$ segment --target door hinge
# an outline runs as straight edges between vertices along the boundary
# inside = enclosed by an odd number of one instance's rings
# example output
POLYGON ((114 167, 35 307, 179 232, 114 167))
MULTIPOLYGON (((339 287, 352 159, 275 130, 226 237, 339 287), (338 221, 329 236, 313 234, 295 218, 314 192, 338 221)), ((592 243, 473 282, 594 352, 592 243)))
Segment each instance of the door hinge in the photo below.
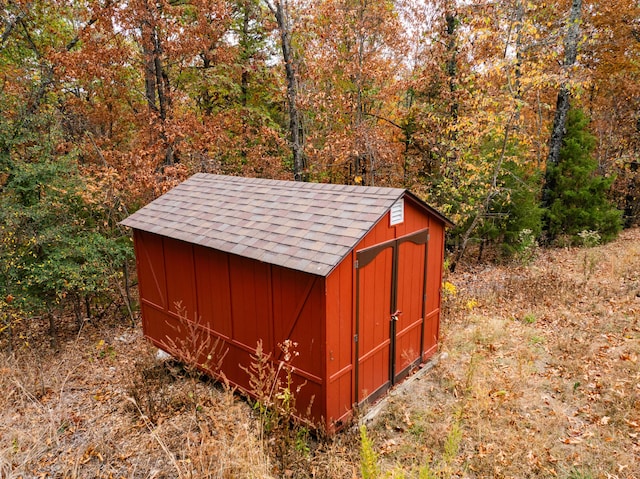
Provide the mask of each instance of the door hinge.
POLYGON ((358 260, 355 260, 354 263, 354 268, 357 269, 358 269, 359 265, 359 264, 358 260))
POLYGON ((357 343, 358 343, 358 334, 355 334, 354 337, 354 342, 357 343))

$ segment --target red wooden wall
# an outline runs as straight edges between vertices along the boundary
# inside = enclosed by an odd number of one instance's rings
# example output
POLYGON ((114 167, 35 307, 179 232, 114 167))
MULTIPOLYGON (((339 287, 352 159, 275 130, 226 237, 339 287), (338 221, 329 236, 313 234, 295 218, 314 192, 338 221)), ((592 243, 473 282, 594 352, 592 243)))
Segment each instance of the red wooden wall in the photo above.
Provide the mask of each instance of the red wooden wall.
POLYGON ((222 365, 223 373, 232 384, 250 393, 248 373, 241 367, 249 367, 259 338, 263 340, 263 350, 277 360, 281 359, 281 350, 277 345, 287 339, 297 342, 299 355, 293 363, 296 369, 294 380, 297 384, 306 382, 297 399, 298 410, 304 413, 311 402, 313 418, 318 421, 323 417, 325 408, 323 391, 324 363, 317 358, 324 357, 324 278, 252 260, 145 232, 134 231, 144 333, 159 349, 170 349, 171 343, 188 344, 187 336, 195 328, 200 331, 208 331, 212 338, 220 338, 228 351, 222 365), (177 301, 186 309, 192 330, 182 324, 176 309, 177 301))

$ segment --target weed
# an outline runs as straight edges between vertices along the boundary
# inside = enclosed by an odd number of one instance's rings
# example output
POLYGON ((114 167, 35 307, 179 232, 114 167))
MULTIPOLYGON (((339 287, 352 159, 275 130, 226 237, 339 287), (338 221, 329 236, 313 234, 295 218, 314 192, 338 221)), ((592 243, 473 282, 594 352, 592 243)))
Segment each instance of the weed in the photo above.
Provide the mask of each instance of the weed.
POLYGON ((544 344, 546 342, 546 338, 542 336, 536 335, 532 335, 529 340, 530 343, 534 345, 544 344))
POLYGON ((410 424, 408 430, 409 433, 417 439, 419 439, 422 437, 426 430, 424 422, 424 418, 420 415, 412 415, 410 424))
POLYGON ((472 336, 474 344, 484 346, 491 350, 495 347, 495 344, 501 342, 505 334, 505 320, 498 318, 491 318, 487 320, 481 316, 475 317, 475 316, 471 318, 477 323, 472 331, 472 336))
POLYGON ((601 238, 600 234, 596 231, 588 230, 583 230, 578 233, 578 235, 581 239, 582 246, 587 248, 596 246, 600 244, 601 238))
POLYGON ((21 321, 21 315, 17 313, 20 311, 14 306, 14 298, 10 293, 4 297, 0 297, 0 350, 2 350, 2 337, 5 336, 6 340, 6 348, 9 353, 12 353, 14 348, 14 329, 21 321))
POLYGON ((537 319, 534 313, 528 313, 523 316, 522 321, 523 322, 526 324, 533 324, 535 323, 537 319))
POLYGON ((466 308, 470 311, 471 311, 478 306, 479 303, 478 302, 475 298, 471 298, 473 299, 468 300, 466 304, 466 308))
POLYGON ((189 319, 187 310, 180 303, 176 301, 175 305, 179 319, 177 326, 171 326, 176 333, 172 337, 167 337, 162 344, 162 349, 184 363, 184 367, 190 377, 199 377, 203 371, 223 379, 221 369, 223 361, 228 351, 223 342, 219 337, 213 335, 207 327, 202 324, 202 317, 197 317, 193 321, 189 319))
MULTIPOLYGON (((529 268, 502 266, 467 274, 456 273, 446 278, 457 286, 457 296, 442 303, 454 313, 456 321, 443 321, 442 348, 450 357, 412 383, 410 394, 394 396, 394 415, 381 418, 382 427, 368 426, 380 478, 452 479, 456 477, 513 477, 575 479, 640 477, 637 455, 639 396, 637 385, 639 336, 636 293, 640 284, 640 230, 624 231, 619 242, 597 248, 600 262, 585 290, 576 291, 584 275, 583 250, 549 250, 529 268), (465 303, 473 296, 482 304, 482 315, 469 312, 465 303), (546 340, 543 348, 529 343, 532 333, 546 340), (529 314, 536 327, 527 326, 529 314)), ((46 348, 23 347, 19 335, 25 328, 16 328, 14 354, 0 353, 0 477, 178 477, 174 459, 184 477, 207 479, 230 477, 324 477, 346 479, 361 475, 361 444, 358 428, 318 440, 313 431, 291 425, 285 462, 281 460, 284 426, 261 432, 260 415, 228 391, 209 387, 194 368, 193 377, 175 361, 159 362, 137 331, 126 329, 126 336, 136 338, 119 344, 120 325, 117 332, 88 322, 79 343, 51 355, 46 348), (99 360, 96 345, 101 338, 118 353, 99 360), (152 433, 132 402, 121 400, 136 391, 140 408, 152 423, 152 433), (197 415, 190 409, 197 397, 197 415)), ((296 399, 295 370, 289 394, 278 394, 284 400, 296 399)), ((25 336, 34 345, 36 335, 29 331, 25 336)), ((280 370, 281 387, 286 387, 285 372, 280 370)), ((3 350, 7 335, 0 333, 3 350)), ((270 357, 277 372, 279 362, 270 357)))
POLYGON ((360 425, 360 468, 362 476, 362 479, 376 479, 380 477, 380 468, 378 464, 378 456, 373 447, 373 441, 368 437, 366 425, 360 425))
POLYGON ((597 265, 598 259, 597 255, 592 251, 590 249, 600 244, 601 238, 597 231, 584 230, 578 233, 578 235, 581 239, 582 246, 588 249, 584 252, 583 259, 583 281, 586 283, 591 278, 595 271, 597 265))
MULTIPOLYGON (((252 362, 248 368, 241 366, 249 376, 250 391, 255 400, 253 407, 258 413, 260 428, 260 436, 263 440, 265 435, 269 435, 273 446, 282 471, 288 470, 292 461, 291 457, 292 451, 306 455, 309 449, 307 444, 308 430, 298 422, 294 427, 294 419, 302 420, 296 409, 296 397, 307 381, 295 386, 293 373, 295 369, 291 362, 300 354, 296 351, 297 343, 288 339, 278 345, 282 353, 282 359, 276 367, 269 353, 264 353, 262 341, 258 341, 255 354, 251 356, 252 362)), ((310 403, 308 410, 312 407, 310 403)))
POLYGON ((443 269, 445 273, 449 273, 450 272, 451 264, 451 257, 447 256, 444 261, 443 265, 443 269))
POLYGON ((174 332, 173 337, 167 337, 162 344, 162 349, 174 357, 182 361, 184 369, 190 381, 191 391, 186 395, 191 400, 193 413, 197 415, 200 409, 196 386, 200 379, 203 371, 219 379, 224 385, 229 386, 225 376, 221 369, 223 361, 227 353, 228 349, 220 338, 213 335, 207 327, 202 324, 202 317, 197 317, 193 321, 189 319, 187 311, 179 301, 174 304, 180 321, 175 326, 171 325, 174 332))
POLYGON ((462 437, 461 421, 460 418, 456 418, 456 419, 452 425, 451 429, 445 440, 444 446, 443 457, 443 461, 446 466, 449 466, 458 454, 462 437))
MULTIPOLYGON (((464 383, 460 389, 461 396, 461 402, 454 412, 451 418, 451 424, 442 441, 440 459, 434 460, 428 452, 424 461, 418 466, 397 466, 392 470, 385 473, 381 473, 380 459, 374 448, 373 441, 369 438, 365 425, 360 426, 360 467, 362 479, 384 477, 394 479, 399 479, 407 477, 417 477, 421 479, 450 479, 457 476, 458 471, 455 462, 459 455, 463 437, 463 430, 464 412, 467 405, 474 392, 473 387, 473 382, 480 355, 474 352, 471 357, 466 372, 464 383)), ((425 438, 424 431, 429 422, 420 413, 416 416, 404 411, 405 421, 409 426, 408 431, 421 445, 425 438)), ((390 429, 385 417, 386 430, 390 429)))
POLYGON ((295 447, 296 451, 306 457, 308 457, 310 453, 309 438, 310 440, 310 430, 306 427, 302 426, 296 431, 295 438, 295 447))
POLYGON ((171 398, 164 392, 164 386, 168 384, 174 380, 169 371, 164 363, 159 363, 150 353, 137 358, 134 363, 133 368, 128 375, 129 384, 127 385, 126 392, 127 396, 131 398, 130 404, 135 404, 136 408, 141 410, 151 421, 157 421, 163 412, 172 410, 171 403, 171 398))
POLYGON ((515 258, 521 265, 527 265, 531 263, 536 256, 539 246, 535 236, 531 229, 522 229, 518 235, 518 241, 515 247, 515 258))
POLYGON ((583 282, 586 284, 594 274, 598 261, 597 255, 591 250, 584 251, 582 266, 583 272, 583 282))
POLYGON ((450 297, 454 297, 457 295, 458 291, 456 286, 452 283, 448 281, 445 281, 442 286, 442 291, 445 299, 450 297))
POLYGON ((593 475, 590 472, 581 470, 576 468, 574 468, 567 474, 567 479, 593 479, 593 475))
POLYGON ((439 474, 435 473, 429 464, 429 462, 421 467, 420 468, 418 472, 418 478, 421 479, 437 479, 439 474))
POLYGON ((108 358, 112 360, 116 358, 116 351, 113 345, 107 344, 104 340, 100 340, 96 346, 96 349, 98 349, 98 359, 103 359, 108 358))
POLYGON ((293 414, 295 410, 295 397, 291 391, 293 367, 290 360, 299 354, 289 350, 296 344, 287 340, 286 347, 288 351, 284 361, 279 362, 276 368, 270 354, 263 351, 263 342, 259 340, 256 346, 255 354, 251 356, 252 362, 248 368, 242 367, 249 376, 249 383, 250 391, 255 399, 253 407, 257 411, 263 432, 269 433, 293 419, 293 414), (284 384, 281 375, 284 369, 285 375, 284 384))
POLYGON ((163 440, 157 433, 154 424, 146 417, 133 398, 127 398, 137 409, 141 418, 148 429, 153 438, 154 438, 168 458, 174 467, 177 474, 179 478, 186 477, 184 472, 181 466, 174 455, 163 440))

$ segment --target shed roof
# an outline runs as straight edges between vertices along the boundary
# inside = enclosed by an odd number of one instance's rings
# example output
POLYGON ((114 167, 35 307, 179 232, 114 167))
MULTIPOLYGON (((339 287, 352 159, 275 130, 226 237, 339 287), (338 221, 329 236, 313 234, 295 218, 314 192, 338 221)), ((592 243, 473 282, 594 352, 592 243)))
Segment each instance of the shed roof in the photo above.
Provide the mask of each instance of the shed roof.
MULTIPOLYGON (((364 236, 389 210, 395 202, 409 192, 405 189, 297 182, 226 176, 200 173, 193 176, 122 221, 122 225, 269 263, 322 276, 328 275, 364 236)), ((419 204, 428 209, 446 224, 451 222, 411 194, 419 204)))

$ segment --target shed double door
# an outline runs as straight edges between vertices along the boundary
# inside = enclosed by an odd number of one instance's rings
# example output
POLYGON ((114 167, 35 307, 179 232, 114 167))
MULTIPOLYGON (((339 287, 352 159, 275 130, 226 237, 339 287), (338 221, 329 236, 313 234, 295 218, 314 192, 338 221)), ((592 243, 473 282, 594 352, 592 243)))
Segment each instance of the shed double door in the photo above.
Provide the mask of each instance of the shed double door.
POLYGON ((429 234, 427 229, 361 250, 356 252, 356 359, 356 403, 375 399, 409 372, 412 366, 420 362, 424 348, 424 326, 426 291, 426 263, 429 234))

